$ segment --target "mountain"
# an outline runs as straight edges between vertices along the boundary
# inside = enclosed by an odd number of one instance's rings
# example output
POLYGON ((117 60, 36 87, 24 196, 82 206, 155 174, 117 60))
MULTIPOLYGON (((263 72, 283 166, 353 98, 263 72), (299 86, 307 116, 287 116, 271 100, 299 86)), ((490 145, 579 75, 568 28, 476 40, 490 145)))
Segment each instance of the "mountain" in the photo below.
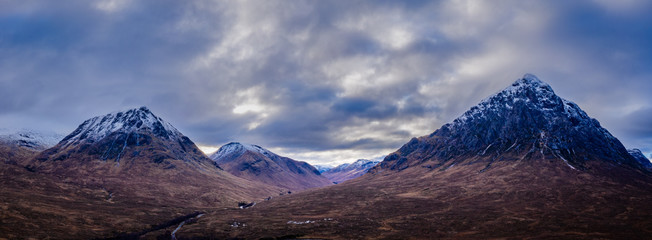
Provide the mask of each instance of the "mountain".
POLYGON ((649 170, 652 170, 652 162, 638 149, 628 149, 628 153, 639 163, 645 168, 649 170))
POLYGON ((231 174, 242 178, 288 189, 293 191, 330 185, 331 183, 328 179, 322 176, 317 169, 307 163, 280 156, 268 150, 256 145, 244 144, 236 142, 232 142, 223 146, 216 152, 209 157, 231 174))
POLYGON ((284 189, 236 177, 223 170, 213 161, 204 155, 193 142, 170 124, 154 114, 147 107, 143 107, 91 118, 83 122, 79 127, 53 147, 43 151, 31 159, 25 167, 10 165, 0 167, 0 206, 3 210, 0 214, 3 223, 0 227, 0 238, 32 238, 89 239, 113 237, 134 238, 171 223, 175 225, 179 224, 178 219, 211 209, 236 208, 239 202, 261 201, 270 196, 278 196, 284 189))
POLYGON ((182 134, 170 124, 153 114, 145 107, 122 112, 118 112, 92 118, 83 122, 79 127, 55 146, 47 150, 37 158, 38 162, 61 162, 56 167, 66 163, 77 164, 91 160, 100 160, 105 163, 114 163, 112 164, 91 165, 95 167, 111 168, 119 167, 122 161, 122 168, 130 168, 135 165, 146 164, 155 164, 162 168, 170 169, 182 166, 214 171, 217 167, 213 162, 206 158, 190 139, 182 134), (142 159, 149 159, 152 161, 142 161, 142 159), (65 161, 72 158, 74 161, 65 161))
MULTIPOLYGON (((129 188, 138 184, 128 180, 146 179, 143 183, 166 182, 179 187, 185 192, 187 185, 183 183, 192 178, 219 178, 213 180, 216 188, 224 184, 231 188, 248 189, 236 183, 250 184, 251 182, 243 181, 222 170, 219 165, 204 155, 193 142, 170 124, 154 114, 146 106, 135 109, 94 117, 83 122, 79 127, 53 147, 42 152, 33 159, 29 168, 39 172, 67 176, 84 176, 82 182, 97 180, 106 184, 113 183, 129 188), (115 182, 107 180, 114 178, 115 182)), ((227 194, 210 194, 200 193, 209 196, 217 198, 210 201, 236 201, 227 194)), ((189 184, 206 185, 202 182, 189 182, 189 184)), ((200 194, 194 192, 186 192, 190 194, 200 194)), ((255 184, 251 186, 261 186, 255 184)))
POLYGON ((57 144, 64 136, 56 133, 50 132, 39 131, 27 129, 14 130, 8 129, 0 129, 0 142, 4 142, 13 143, 19 146, 35 150, 36 151, 41 151, 51 147, 57 144))
POLYGON ((361 177, 332 186, 276 198, 259 204, 249 211, 209 212, 196 224, 184 228, 176 234, 183 237, 246 238, 378 239, 648 239, 652 223, 652 174, 631 156, 618 140, 575 104, 557 96, 549 85, 529 73, 505 89, 484 100, 456 119, 428 135, 412 139, 361 177), (234 224, 234 218, 239 225, 246 224, 245 228, 222 229, 208 227, 234 224))
POLYGON ((64 137, 55 133, 35 131, 36 130, 22 129, 18 130, 4 129, 0 129, 0 161, 7 162, 13 164, 23 165, 26 161, 40 152, 55 145, 59 141, 64 137))
POLYGON ((325 172, 333 168, 333 167, 325 165, 313 165, 319 172, 323 174, 325 172))
POLYGON ((373 161, 364 159, 360 159, 352 163, 345 163, 321 173, 331 181, 335 183, 339 183, 362 176, 364 174, 370 169, 379 163, 379 161, 373 161))
POLYGON ((627 166, 638 169, 645 169, 627 151, 623 145, 605 129, 601 127, 598 121, 590 117, 573 102, 563 99, 556 95, 550 86, 531 74, 527 74, 510 86, 496 94, 485 99, 451 123, 446 124, 428 136, 414 138, 394 153, 387 156, 381 164, 371 171, 393 170, 398 171, 409 167, 420 166, 434 169, 464 163, 472 164, 481 162, 486 165, 485 170, 491 167, 492 163, 516 157, 520 159, 546 159, 563 161, 570 169, 588 169, 594 164, 608 163, 627 166))

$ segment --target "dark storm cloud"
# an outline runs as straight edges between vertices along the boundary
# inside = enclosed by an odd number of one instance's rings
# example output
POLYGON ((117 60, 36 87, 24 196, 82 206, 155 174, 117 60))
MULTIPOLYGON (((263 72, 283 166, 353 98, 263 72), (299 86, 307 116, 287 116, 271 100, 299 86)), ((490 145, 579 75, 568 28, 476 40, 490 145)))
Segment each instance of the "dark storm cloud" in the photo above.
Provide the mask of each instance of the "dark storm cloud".
POLYGON ((370 100, 358 98, 342 98, 337 100, 334 104, 331 109, 335 111, 345 113, 343 114, 372 115, 376 117, 381 117, 380 115, 386 116, 388 115, 392 115, 396 112, 396 108, 378 106, 375 102, 370 100))
POLYGON ((652 80, 652 27, 651 4, 644 1, 508 1, 494 2, 472 1, 169 1, 141 2, 106 0, 102 1, 22 1, 3 4, 0 15, 0 124, 7 127, 52 129, 63 132, 71 131, 86 118, 114 111, 146 105, 201 145, 217 145, 232 141, 242 141, 280 149, 286 154, 323 162, 343 161, 386 154, 415 136, 428 134, 456 117, 485 97, 500 90, 525 73, 530 72, 549 82, 559 95, 577 103, 628 146, 651 150, 649 123, 631 119, 650 119, 652 80))

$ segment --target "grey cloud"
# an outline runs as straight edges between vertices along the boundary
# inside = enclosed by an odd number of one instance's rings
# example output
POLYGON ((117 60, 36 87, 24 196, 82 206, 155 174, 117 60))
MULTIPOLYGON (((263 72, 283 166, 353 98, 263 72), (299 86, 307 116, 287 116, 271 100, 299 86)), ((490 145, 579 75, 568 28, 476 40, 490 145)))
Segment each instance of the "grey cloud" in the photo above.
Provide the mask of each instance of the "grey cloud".
POLYGON ((384 111, 395 112, 395 109, 390 107, 388 110, 382 109, 384 107, 378 105, 374 102, 369 100, 358 98, 342 98, 333 103, 332 110, 341 112, 347 114, 363 114, 373 112, 372 114, 384 111))
POLYGON ((629 122, 626 126, 626 128, 630 134, 641 137, 649 136, 648 137, 652 136, 652 108, 642 109, 634 112, 626 116, 629 122))

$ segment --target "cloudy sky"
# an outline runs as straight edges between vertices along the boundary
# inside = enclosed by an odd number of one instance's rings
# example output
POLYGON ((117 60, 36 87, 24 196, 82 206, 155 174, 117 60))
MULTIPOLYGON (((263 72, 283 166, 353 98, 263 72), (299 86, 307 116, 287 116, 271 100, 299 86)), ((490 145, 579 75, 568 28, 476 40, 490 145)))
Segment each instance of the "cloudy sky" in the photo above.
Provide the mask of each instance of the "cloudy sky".
POLYGON ((569 1, 324 1, 132 1, 116 0, 94 1, 0 1, 0 127, 45 130, 68 134, 87 118, 145 105, 207 150, 234 140, 257 144, 284 155, 315 164, 335 164, 382 156, 395 150, 412 137, 428 134, 457 117, 484 98, 507 86, 525 73, 532 73, 550 84, 560 96, 575 102, 630 148, 640 148, 650 156, 652 150, 652 1, 621 0, 569 1))

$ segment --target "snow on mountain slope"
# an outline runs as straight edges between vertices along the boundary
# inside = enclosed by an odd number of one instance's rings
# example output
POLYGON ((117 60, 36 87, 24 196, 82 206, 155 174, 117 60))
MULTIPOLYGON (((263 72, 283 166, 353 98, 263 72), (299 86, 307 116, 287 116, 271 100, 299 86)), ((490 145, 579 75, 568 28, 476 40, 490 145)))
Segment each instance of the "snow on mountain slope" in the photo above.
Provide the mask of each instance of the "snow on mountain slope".
POLYGON ((266 149, 263 148, 257 145, 248 144, 236 142, 231 142, 219 148, 218 151, 210 155, 210 159, 221 159, 229 155, 236 154, 241 154, 246 151, 250 151, 257 152, 266 156, 270 158, 275 158, 279 156, 266 149))
POLYGON ((39 131, 27 129, 0 129, 0 141, 11 144, 15 144, 22 147, 26 147, 35 150, 40 151, 51 147, 55 145, 64 138, 64 135, 58 134, 53 132, 49 132, 39 131))
POLYGON ((628 149, 628 153, 642 165, 646 168, 648 169, 652 169, 652 163, 639 149, 633 148, 635 149, 628 149))
POLYGON ((335 183, 339 183, 362 176, 364 174, 370 169, 375 166, 380 162, 378 161, 373 161, 365 159, 360 159, 352 163, 346 163, 330 169, 322 173, 322 174, 330 180, 335 183))
POLYGON ((44 151, 36 157, 34 164, 54 172, 56 168, 64 172, 66 168, 60 164, 46 164, 46 162, 64 162, 74 168, 89 167, 93 169, 98 168, 137 168, 148 169, 152 163, 159 168, 168 169, 175 169, 189 167, 206 171, 215 171, 220 167, 205 156, 189 138, 185 136, 170 124, 155 115, 146 106, 135 109, 94 117, 85 121, 75 130, 54 147, 44 151), (114 163, 113 167, 96 164, 96 160, 114 163))
POLYGON ((33 157, 42 151, 55 145, 64 136, 51 132, 47 132, 24 129, 0 129, 0 162, 23 166, 33 157))
MULTIPOLYGON (((107 213, 118 212, 114 217, 122 222, 143 221, 135 214, 145 211, 161 211, 161 207, 176 210, 168 212, 172 219, 182 209, 189 211, 197 211, 197 209, 236 206, 238 201, 253 201, 277 194, 285 189, 254 182, 234 176, 221 169, 216 163, 203 154, 194 143, 171 125, 155 115, 145 107, 138 108, 91 118, 83 122, 73 132, 52 148, 47 149, 28 159, 22 171, 50 177, 72 185, 90 189, 93 192, 83 192, 83 196, 88 196, 101 201, 108 200, 110 205, 102 206, 67 196, 58 196, 56 202, 64 205, 51 205, 68 209, 80 205, 93 205, 98 212, 107 213), (115 211, 123 204, 134 207, 138 210, 115 211)), ((42 191, 41 185, 34 185, 42 191)), ((63 219, 56 215, 56 221, 63 219)), ((91 211, 89 216, 96 216, 91 211)), ((101 223, 108 223, 105 218, 101 223)))
POLYGON ((307 163, 280 156, 266 149, 256 145, 231 142, 223 146, 210 157, 225 170, 234 175, 242 178, 284 188, 291 190, 301 190, 309 188, 325 186, 332 183, 320 173, 316 168, 307 163))
POLYGON ((333 168, 332 166, 320 165, 313 165, 319 172, 323 174, 325 172, 333 168))
POLYGON ((598 121, 590 117, 576 104, 557 96, 549 85, 531 74, 526 74, 508 87, 485 99, 456 119, 427 136, 413 139, 396 152, 387 156, 378 167, 400 170, 429 161, 436 162, 423 167, 438 168, 444 165, 449 166, 456 164, 455 159, 486 158, 488 169, 493 161, 499 161, 507 156, 518 155, 523 159, 540 158, 553 158, 563 162, 570 168, 585 169, 585 163, 596 159, 600 159, 641 169, 643 167, 629 155, 623 145, 605 129, 601 127, 598 121))
POLYGON ((116 112, 101 116, 94 117, 85 121, 72 133, 62 140, 63 146, 65 146, 82 141, 95 142, 100 140, 115 132, 130 133, 141 130, 148 129, 158 136, 164 138, 172 140, 180 139, 183 135, 174 127, 153 114, 149 109, 143 106, 137 109, 133 109, 123 112, 116 112))
POLYGON ((477 105, 466 112, 459 118, 454 120, 453 124, 460 124, 470 119, 486 117, 487 112, 493 112, 502 111, 505 109, 511 110, 517 102, 524 102, 532 108, 537 109, 543 112, 545 117, 550 118, 554 117, 559 106, 563 106, 563 111, 566 117, 584 120, 590 120, 587 114, 583 111, 573 102, 560 98, 555 94, 550 85, 542 81, 532 74, 525 74, 524 77, 518 80, 508 87, 496 94, 484 99, 477 105))

